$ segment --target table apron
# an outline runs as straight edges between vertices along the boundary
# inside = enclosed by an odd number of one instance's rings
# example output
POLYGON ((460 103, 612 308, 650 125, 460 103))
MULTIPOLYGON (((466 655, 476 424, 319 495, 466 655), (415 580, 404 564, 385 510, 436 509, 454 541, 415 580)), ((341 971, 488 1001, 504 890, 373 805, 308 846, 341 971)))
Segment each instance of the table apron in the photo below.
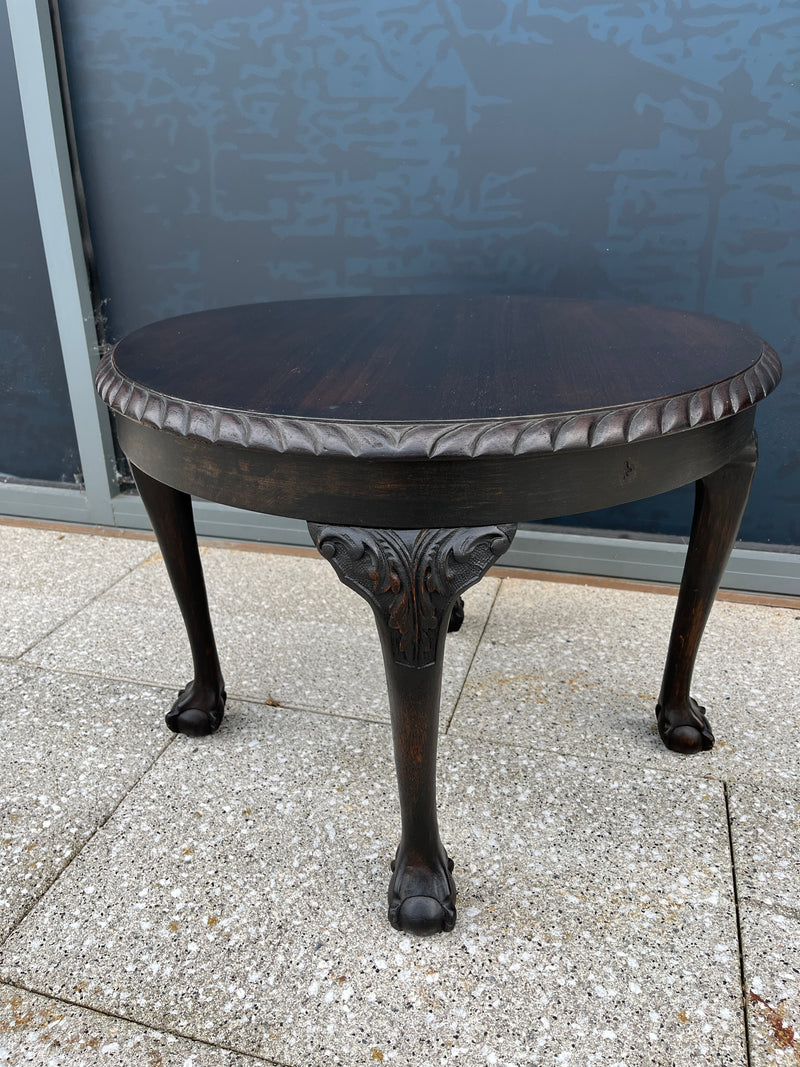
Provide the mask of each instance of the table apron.
POLYGON ((532 521, 612 506, 655 495, 696 480, 727 464, 746 444, 753 427, 754 406, 724 420, 658 438, 605 447, 566 450, 532 455, 465 458, 375 460, 342 456, 268 452, 177 435, 115 415, 121 448, 135 465, 163 483, 205 499, 248 510, 323 523, 402 528, 448 527, 532 521))

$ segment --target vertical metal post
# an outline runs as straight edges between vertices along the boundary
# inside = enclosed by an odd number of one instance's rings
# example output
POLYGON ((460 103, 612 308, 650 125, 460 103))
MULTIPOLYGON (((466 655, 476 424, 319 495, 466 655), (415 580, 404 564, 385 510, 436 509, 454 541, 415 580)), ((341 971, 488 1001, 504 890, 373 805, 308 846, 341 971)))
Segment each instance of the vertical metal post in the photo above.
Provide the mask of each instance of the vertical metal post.
POLYGON ((50 284, 66 374, 91 522, 113 525, 112 494, 116 488, 114 447, 108 413, 93 388, 93 373, 98 357, 94 315, 75 199, 48 0, 6 0, 32 176, 50 284))

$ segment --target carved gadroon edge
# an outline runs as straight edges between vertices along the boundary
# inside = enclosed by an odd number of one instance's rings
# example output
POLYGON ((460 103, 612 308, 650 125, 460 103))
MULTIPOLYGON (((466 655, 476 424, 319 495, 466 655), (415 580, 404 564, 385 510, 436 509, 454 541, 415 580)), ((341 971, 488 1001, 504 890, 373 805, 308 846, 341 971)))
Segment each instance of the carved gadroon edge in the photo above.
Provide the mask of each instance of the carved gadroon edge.
POLYGON ((781 363, 776 353, 765 343, 758 358, 749 368, 722 382, 687 393, 636 404, 571 413, 455 421, 386 423, 350 422, 273 415, 200 405, 160 394, 132 381, 116 367, 113 351, 102 359, 95 376, 98 393, 109 407, 122 416, 158 430, 206 441, 283 454, 323 455, 375 459, 459 459, 498 456, 518 456, 605 447, 656 438, 725 419, 765 398, 781 380, 781 363))
POLYGON ((516 525, 414 530, 373 529, 308 523, 309 531, 320 553, 331 562, 341 581, 365 598, 386 623, 394 661, 416 667, 425 667, 435 662, 440 633, 458 596, 480 579, 499 556, 509 548, 516 529, 516 525))

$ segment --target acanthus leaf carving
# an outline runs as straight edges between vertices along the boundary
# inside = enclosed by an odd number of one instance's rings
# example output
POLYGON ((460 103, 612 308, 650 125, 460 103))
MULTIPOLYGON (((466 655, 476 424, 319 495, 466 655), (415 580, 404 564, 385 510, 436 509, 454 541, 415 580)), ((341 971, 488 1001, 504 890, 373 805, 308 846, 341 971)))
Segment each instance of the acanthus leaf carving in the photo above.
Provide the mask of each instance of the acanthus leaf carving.
POLYGON ((440 633, 457 598, 480 579, 494 562, 510 546, 516 527, 512 525, 439 529, 402 530, 308 524, 310 533, 321 554, 330 561, 342 582, 360 594, 384 620, 395 662, 423 668, 435 661, 440 633))

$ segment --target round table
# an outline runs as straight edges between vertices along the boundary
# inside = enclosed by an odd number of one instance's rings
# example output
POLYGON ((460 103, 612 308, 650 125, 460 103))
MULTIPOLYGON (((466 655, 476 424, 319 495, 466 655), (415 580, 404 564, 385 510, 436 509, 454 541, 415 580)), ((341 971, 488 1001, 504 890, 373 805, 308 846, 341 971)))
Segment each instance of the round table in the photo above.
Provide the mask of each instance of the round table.
POLYGON ((747 329, 718 319, 642 306, 515 295, 341 298, 257 304, 195 313, 147 325, 124 338, 97 368, 98 391, 115 414, 118 434, 157 537, 188 632, 195 674, 166 716, 170 729, 195 736, 213 732, 222 720, 226 693, 211 626, 189 495, 257 511, 305 519, 318 548, 342 579, 372 605, 381 637, 389 694, 401 811, 401 833, 389 889, 389 920, 397 928, 424 935, 453 928, 456 912, 452 865, 438 834, 435 787, 439 701, 445 634, 460 623, 460 593, 479 580, 511 543, 516 523, 615 505, 696 482, 695 513, 656 715, 666 747, 687 753, 710 748, 714 741, 707 717, 688 692, 699 642, 746 504, 756 464, 755 407, 780 381, 780 363, 773 349, 747 329))

